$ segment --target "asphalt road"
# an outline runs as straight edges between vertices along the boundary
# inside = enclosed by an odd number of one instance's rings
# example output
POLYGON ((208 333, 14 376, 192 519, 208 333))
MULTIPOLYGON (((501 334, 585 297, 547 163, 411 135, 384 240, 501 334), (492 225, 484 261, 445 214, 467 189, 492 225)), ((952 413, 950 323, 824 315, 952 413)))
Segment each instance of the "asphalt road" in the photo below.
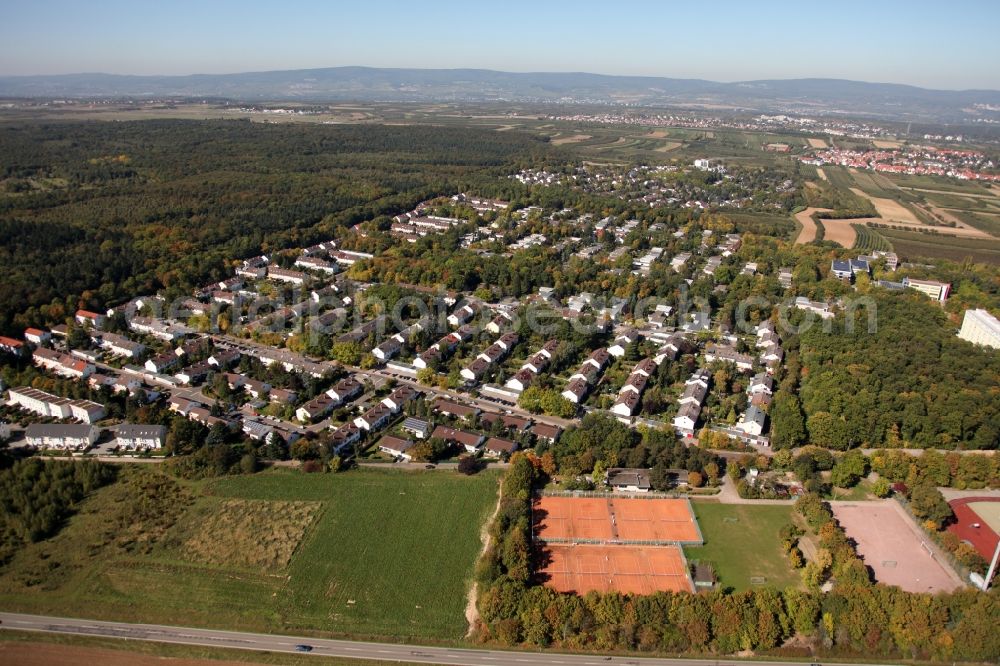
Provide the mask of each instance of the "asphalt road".
MULTIPOLYGON (((706 659, 671 659, 569 654, 468 649, 348 641, 167 626, 52 617, 0 612, 0 629, 7 629, 117 638, 178 644, 274 652, 295 652, 295 646, 302 644, 313 646, 312 655, 447 665, 478 666, 505 666, 509 665, 548 666, 561 664, 569 666, 602 666, 610 664, 648 666, 723 666, 740 661, 733 659, 712 660, 706 659)), ((758 666, 794 666, 793 662, 753 661, 758 666)))

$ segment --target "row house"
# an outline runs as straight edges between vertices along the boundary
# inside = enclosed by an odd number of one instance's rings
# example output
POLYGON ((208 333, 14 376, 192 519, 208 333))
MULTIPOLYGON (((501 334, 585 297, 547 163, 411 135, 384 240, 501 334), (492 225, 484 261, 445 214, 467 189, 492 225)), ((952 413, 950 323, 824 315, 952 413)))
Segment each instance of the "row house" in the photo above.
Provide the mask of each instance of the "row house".
POLYGON ((76 379, 83 379, 88 377, 96 371, 96 367, 92 364, 69 355, 42 348, 33 351, 33 363, 38 366, 51 371, 60 376, 76 379))
POLYGON ((30 424, 27 429, 25 434, 27 445, 39 449, 84 450, 90 448, 99 438, 100 430, 92 425, 60 424, 30 424))
POLYGON ((590 389, 594 385, 607 364, 610 357, 608 350, 602 347, 594 350, 586 360, 581 364, 580 368, 571 378, 566 388, 560 395, 574 404, 579 404, 590 389))
POLYGON ((678 433, 685 437, 693 437, 703 404, 708 393, 710 374, 707 369, 699 369, 685 383, 685 389, 678 401, 680 406, 676 415, 673 420, 673 426, 678 433))

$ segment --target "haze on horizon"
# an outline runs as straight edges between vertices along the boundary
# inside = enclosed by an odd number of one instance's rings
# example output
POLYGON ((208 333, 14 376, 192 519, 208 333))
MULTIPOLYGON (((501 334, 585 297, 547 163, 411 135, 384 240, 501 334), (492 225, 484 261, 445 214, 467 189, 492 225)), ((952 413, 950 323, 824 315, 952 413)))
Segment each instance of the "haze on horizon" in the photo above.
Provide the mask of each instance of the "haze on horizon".
POLYGON ((698 4, 633 0, 613 6, 595 1, 475 3, 448 0, 424 5, 396 0, 341 5, 317 0, 302 0, 290 6, 256 0, 203 2, 142 3, 113 0, 97 4, 58 0, 41 0, 9 7, 0 28, 0 75, 66 74, 88 72, 147 75, 230 73, 359 65, 372 67, 477 68, 521 72, 584 72, 733 81, 800 78, 836 78, 911 85, 949 90, 978 88, 1000 90, 1000 42, 993 32, 1000 23, 1000 2, 961 0, 947 4, 927 1, 866 3, 850 0, 836 5, 778 0, 764 4, 722 0, 707 10, 698 4))

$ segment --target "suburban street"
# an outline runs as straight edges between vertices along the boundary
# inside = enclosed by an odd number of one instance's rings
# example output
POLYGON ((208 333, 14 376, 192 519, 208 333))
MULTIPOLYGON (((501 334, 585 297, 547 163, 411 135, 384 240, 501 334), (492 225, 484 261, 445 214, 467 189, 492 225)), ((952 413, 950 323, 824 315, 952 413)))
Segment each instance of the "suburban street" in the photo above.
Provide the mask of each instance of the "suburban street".
MULTIPOLYGON (((52 617, 0 612, 0 629, 105 637, 189 645, 273 652, 296 652, 296 645, 308 645, 312 647, 311 655, 432 664, 472 666, 500 666, 510 664, 529 666, 548 666, 555 664, 574 666, 596 666, 610 664, 641 666, 717 666, 736 663, 738 659, 679 659, 592 655, 451 648, 323 639, 193 628, 52 617)), ((795 662, 753 661, 757 666, 789 666, 795 662)))

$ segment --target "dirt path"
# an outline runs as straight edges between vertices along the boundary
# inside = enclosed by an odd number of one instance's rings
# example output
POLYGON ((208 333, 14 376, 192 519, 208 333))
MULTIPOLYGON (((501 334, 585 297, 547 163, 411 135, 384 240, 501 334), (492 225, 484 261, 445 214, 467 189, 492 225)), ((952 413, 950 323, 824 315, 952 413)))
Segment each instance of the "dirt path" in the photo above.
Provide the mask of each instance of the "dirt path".
POLYGON ((816 169, 817 175, 821 180, 828 181, 828 178, 824 171, 821 167, 817 167, 816 169))
POLYGON ((981 194, 968 192, 952 191, 947 191, 912 187, 900 186, 901 189, 934 194, 940 194, 982 199, 996 200, 1000 195, 1000 191, 996 194, 981 194))
MULTIPOLYGON (((480 618, 477 605, 478 601, 478 582, 474 580, 469 591, 465 614, 468 624, 467 637, 472 637, 480 618)), ((492 513, 481 529, 480 536, 483 546, 476 563, 483 557, 491 545, 491 541, 490 528, 496 517, 499 511, 502 498, 502 484, 498 490, 497 504, 492 513)))
POLYGON ((703 498, 699 497, 691 497, 690 499, 698 501, 714 501, 721 504, 746 505, 766 505, 785 506, 794 504, 794 499, 787 500, 775 499, 758 499, 754 500, 741 498, 738 493, 736 483, 727 475, 723 475, 720 493, 716 495, 703 498))

